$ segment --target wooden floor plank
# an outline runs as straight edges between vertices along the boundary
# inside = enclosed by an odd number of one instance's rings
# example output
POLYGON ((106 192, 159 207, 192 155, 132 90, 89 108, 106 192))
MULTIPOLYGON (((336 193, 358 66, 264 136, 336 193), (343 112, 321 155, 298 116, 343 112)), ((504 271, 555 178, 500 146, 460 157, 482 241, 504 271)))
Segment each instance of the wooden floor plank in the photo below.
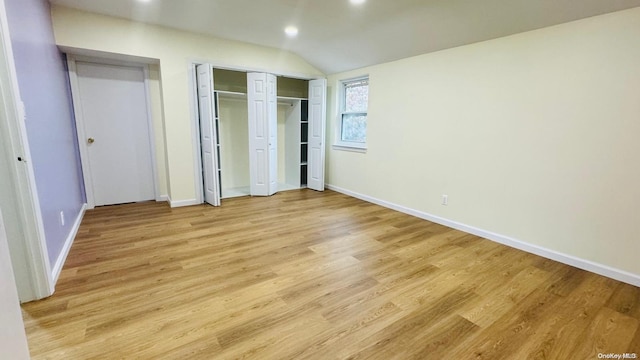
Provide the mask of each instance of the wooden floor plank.
POLYGON ((580 336, 583 339, 589 339, 588 341, 578 342, 575 345, 571 355, 576 358, 597 358, 599 354, 613 353, 618 354, 624 353, 629 347, 634 335, 638 328, 638 320, 624 315, 606 307, 601 308, 588 328, 586 328, 580 336))
POLYGON ((480 359, 545 359, 596 358, 598 352, 640 352, 640 289, 449 228, 330 191, 297 190, 279 193, 270 197, 225 199, 219 208, 202 205, 171 209, 166 204, 153 202, 102 207, 87 212, 52 297, 22 306, 32 359, 100 359, 123 358, 150 359, 418 359, 441 358, 480 359))

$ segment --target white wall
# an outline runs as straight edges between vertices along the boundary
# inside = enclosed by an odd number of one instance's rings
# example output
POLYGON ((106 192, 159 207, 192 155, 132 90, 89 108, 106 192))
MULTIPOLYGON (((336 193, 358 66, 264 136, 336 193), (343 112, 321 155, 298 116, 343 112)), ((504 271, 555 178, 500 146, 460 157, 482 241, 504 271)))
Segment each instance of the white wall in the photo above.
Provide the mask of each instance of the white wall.
POLYGON ((24 359, 29 359, 29 353, 25 331, 18 299, 18 295, 9 255, 9 250, 2 215, 0 212, 0 350, 3 358, 19 360, 24 359))
POLYGON ((640 140, 640 7, 628 10, 507 37, 330 76, 329 143, 327 165, 327 183, 340 188, 490 232, 537 247, 628 273, 640 285, 640 221, 640 140), (370 103, 368 123, 368 151, 364 154, 330 149, 335 137, 337 80, 364 74, 370 74, 370 103), (449 195, 449 206, 441 205, 441 194, 449 195))
POLYGON ((185 203, 196 199, 195 172, 196 159, 193 154, 191 98, 190 65, 193 61, 214 63, 218 67, 232 67, 249 69, 293 76, 308 77, 322 76, 322 73, 304 61, 298 56, 285 51, 191 33, 105 16, 93 14, 57 6, 52 6, 52 16, 56 42, 59 46, 158 59, 160 64, 160 76, 162 80, 162 104, 166 145, 166 165, 168 193, 173 201, 185 203))
POLYGON ((149 64, 149 78, 148 82, 149 92, 149 100, 153 127, 153 131, 157 172, 158 176, 156 180, 159 192, 161 196, 168 196, 168 185, 166 161, 166 149, 164 131, 164 120, 162 94, 162 85, 159 66, 156 64, 149 64))

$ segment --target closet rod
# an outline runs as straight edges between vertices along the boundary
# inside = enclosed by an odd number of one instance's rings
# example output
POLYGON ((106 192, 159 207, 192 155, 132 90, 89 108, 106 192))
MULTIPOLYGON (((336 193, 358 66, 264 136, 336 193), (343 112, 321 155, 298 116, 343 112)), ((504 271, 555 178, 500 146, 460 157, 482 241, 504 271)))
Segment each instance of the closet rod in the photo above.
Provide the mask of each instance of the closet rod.
POLYGON ((219 97, 230 98, 246 99, 247 98, 247 94, 246 93, 218 90, 214 90, 214 92, 218 93, 219 97))

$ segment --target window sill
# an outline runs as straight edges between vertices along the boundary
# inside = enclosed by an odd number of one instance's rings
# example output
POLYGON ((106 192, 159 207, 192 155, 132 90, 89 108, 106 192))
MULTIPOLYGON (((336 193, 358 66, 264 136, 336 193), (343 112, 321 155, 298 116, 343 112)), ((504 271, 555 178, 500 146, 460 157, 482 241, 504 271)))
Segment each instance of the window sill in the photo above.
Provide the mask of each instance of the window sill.
POLYGON ((347 144, 333 144, 331 148, 335 150, 348 151, 361 153, 365 153, 367 152, 367 148, 366 146, 362 146, 347 144))

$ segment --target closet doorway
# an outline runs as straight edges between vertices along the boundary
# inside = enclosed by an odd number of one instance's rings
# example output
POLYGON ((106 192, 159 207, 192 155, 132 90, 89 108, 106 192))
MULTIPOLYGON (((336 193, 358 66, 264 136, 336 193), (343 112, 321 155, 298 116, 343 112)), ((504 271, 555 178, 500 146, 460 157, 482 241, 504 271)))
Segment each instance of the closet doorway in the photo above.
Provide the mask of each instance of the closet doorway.
POLYGON ((312 80, 290 78, 263 73, 215 68, 207 63, 195 66, 196 94, 198 113, 196 124, 198 142, 196 158, 200 158, 203 201, 218 207, 222 199, 241 196, 269 196, 276 192, 308 187, 320 191, 324 190, 324 139, 326 96, 326 79, 312 80), (310 100, 309 93, 317 95, 310 100))

